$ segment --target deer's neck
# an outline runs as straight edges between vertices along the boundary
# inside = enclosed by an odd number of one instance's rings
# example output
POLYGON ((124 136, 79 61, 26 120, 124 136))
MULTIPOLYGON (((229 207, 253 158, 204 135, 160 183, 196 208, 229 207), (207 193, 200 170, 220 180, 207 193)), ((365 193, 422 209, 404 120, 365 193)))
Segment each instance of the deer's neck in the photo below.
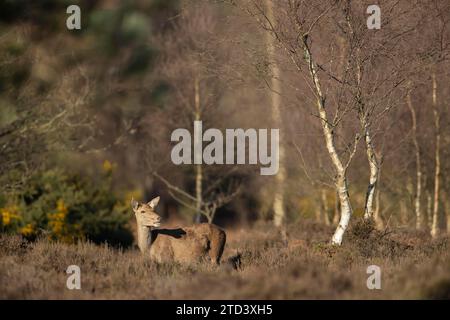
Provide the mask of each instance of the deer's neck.
POLYGON ((142 226, 138 226, 137 230, 138 236, 138 246, 141 252, 143 253, 147 252, 150 248, 151 244, 151 229, 150 227, 142 226))

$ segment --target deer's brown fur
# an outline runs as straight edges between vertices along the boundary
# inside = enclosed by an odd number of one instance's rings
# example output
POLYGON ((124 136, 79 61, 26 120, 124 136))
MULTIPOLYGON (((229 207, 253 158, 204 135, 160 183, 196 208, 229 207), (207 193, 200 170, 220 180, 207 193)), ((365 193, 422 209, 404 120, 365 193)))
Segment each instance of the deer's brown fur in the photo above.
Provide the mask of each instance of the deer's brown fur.
POLYGON ((159 196, 146 204, 139 203, 136 201, 132 200, 132 206, 136 216, 138 235, 138 246, 143 254, 149 254, 152 259, 158 262, 176 262, 184 264, 188 264, 206 261, 210 261, 214 264, 219 264, 223 253, 226 240, 226 234, 222 229, 212 224, 204 223, 182 228, 172 229, 157 229, 160 225, 161 218, 154 210, 159 200, 159 196))

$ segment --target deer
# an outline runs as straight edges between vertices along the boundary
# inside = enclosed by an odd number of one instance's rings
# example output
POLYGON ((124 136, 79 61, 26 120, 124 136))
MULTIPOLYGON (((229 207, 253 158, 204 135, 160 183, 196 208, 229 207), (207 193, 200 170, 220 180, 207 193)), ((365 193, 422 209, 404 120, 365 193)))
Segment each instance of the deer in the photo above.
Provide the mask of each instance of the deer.
POLYGON ((131 205, 135 215, 137 224, 137 243, 141 253, 145 255, 149 254, 150 259, 159 263, 176 262, 182 264, 192 264, 206 261, 210 261, 214 265, 219 265, 225 247, 226 237, 225 231, 215 225, 208 223, 202 223, 187 227, 171 229, 160 229, 162 218, 154 211, 160 200, 159 196, 146 203, 141 203, 133 199, 131 201, 131 205))

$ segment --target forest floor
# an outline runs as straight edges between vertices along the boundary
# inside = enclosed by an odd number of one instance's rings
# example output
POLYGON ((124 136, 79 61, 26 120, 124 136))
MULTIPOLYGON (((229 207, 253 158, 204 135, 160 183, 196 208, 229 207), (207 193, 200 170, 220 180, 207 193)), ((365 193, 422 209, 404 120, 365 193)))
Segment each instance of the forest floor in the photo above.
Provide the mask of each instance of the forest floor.
POLYGON ((238 249, 242 256, 240 271, 221 267, 217 268, 203 264, 188 267, 175 264, 158 264, 143 258, 137 249, 121 250, 85 242, 70 245, 42 240, 28 242, 17 236, 0 235, 0 299, 450 299, 450 256, 448 238, 430 239, 427 234, 403 230, 380 232, 363 223, 355 223, 348 232, 341 247, 333 247, 328 244, 333 228, 306 221, 289 226, 287 242, 268 224, 262 223, 246 229, 227 230, 228 240, 224 257, 231 255, 238 249), (69 265, 78 265, 81 270, 81 290, 70 290, 66 288, 67 275, 66 270, 69 265), (366 283, 369 275, 366 271, 369 264, 381 267, 381 290, 368 290, 366 283))

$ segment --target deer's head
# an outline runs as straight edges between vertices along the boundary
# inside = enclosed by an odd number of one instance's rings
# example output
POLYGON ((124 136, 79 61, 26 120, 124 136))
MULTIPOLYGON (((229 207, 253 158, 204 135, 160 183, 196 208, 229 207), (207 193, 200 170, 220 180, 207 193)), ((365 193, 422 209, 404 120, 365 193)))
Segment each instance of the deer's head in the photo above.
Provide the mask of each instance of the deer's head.
POLYGON ((146 203, 140 203, 132 198, 131 205, 136 217, 137 222, 138 226, 151 227, 159 227, 160 225, 161 218, 154 210, 160 200, 159 196, 146 203))

